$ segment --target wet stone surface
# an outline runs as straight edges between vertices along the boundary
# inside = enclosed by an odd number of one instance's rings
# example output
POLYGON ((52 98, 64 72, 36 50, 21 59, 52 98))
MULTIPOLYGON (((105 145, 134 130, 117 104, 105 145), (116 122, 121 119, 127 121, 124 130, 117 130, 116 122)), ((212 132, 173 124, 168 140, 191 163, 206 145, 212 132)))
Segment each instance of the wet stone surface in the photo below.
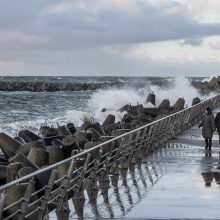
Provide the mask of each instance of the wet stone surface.
MULTIPOLYGON (((146 156, 142 162, 129 169, 127 177, 124 181, 120 175, 118 187, 110 186, 108 193, 108 200, 104 200, 104 196, 99 193, 98 197, 97 204, 88 203, 88 198, 85 192, 86 200, 84 214, 85 219, 109 218, 136 219, 220 219, 219 205, 220 203, 220 172, 219 149, 217 135, 214 135, 213 147, 210 155, 204 148, 204 141, 201 136, 201 130, 193 127, 162 148, 155 150, 153 154, 146 156)), ((71 201, 69 203, 71 210, 70 219, 78 219, 71 201)), ((55 215, 51 213, 51 219, 56 219, 55 215)))
POLYGON ((204 150, 204 141, 199 134, 202 131, 192 128, 193 131, 198 134, 198 136, 189 138, 188 135, 192 134, 191 129, 186 132, 170 144, 170 148, 162 149, 165 152, 162 157, 155 159, 156 157, 148 158, 148 163, 152 162, 157 163, 160 161, 160 166, 166 167, 167 172, 149 192, 136 207, 126 214, 126 218, 172 219, 220 219, 219 205, 220 199, 220 172, 219 149, 217 138, 217 136, 214 136, 214 143, 211 153, 204 150), (173 149, 176 154, 176 158, 172 156, 173 149), (184 137, 185 134, 188 138, 184 137), (188 144, 189 140, 191 144, 188 144))

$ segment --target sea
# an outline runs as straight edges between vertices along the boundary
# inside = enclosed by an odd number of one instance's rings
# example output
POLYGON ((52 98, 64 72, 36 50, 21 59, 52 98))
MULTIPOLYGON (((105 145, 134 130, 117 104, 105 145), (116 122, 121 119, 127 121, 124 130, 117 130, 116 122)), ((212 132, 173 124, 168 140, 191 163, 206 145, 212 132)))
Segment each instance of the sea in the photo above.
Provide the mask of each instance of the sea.
POLYGON ((108 114, 115 114, 117 122, 121 120, 123 113, 118 111, 121 107, 127 104, 142 104, 146 107, 152 107, 152 105, 146 102, 147 95, 153 91, 156 95, 156 106, 164 99, 169 99, 172 106, 178 98, 184 98, 186 101, 186 107, 191 106, 192 99, 197 96, 204 100, 215 94, 209 94, 209 96, 202 96, 191 84, 191 80, 199 81, 210 80, 207 78, 201 77, 197 78, 173 77, 81 77, 59 76, 54 77, 30 76, 13 77, 11 76, 1 76, 0 81, 10 81, 29 82, 33 81, 46 82, 54 82, 93 83, 100 83, 109 82, 122 84, 120 86, 90 91, 76 91, 54 92, 31 92, 27 91, 17 92, 6 92, 0 91, 0 132, 4 132, 14 137, 21 129, 29 129, 37 133, 40 126, 46 124, 50 126, 64 125, 69 122, 73 122, 77 128, 83 123, 83 120, 91 118, 102 123, 108 114), (103 107, 107 109, 107 112, 102 112, 103 107))

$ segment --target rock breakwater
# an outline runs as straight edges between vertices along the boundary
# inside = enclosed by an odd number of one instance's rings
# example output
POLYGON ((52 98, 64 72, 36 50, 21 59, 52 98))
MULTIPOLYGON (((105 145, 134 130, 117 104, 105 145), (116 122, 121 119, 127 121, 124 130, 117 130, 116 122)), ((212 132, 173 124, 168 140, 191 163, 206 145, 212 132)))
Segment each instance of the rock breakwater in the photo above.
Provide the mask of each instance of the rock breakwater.
POLYGON ((117 82, 113 83, 106 82, 102 83, 72 83, 64 82, 60 83, 50 82, 10 82, 0 81, 0 91, 22 91, 41 92, 45 91, 48 92, 67 91, 78 91, 93 90, 111 87, 120 85, 121 84, 117 82))
POLYGON ((200 82, 196 81, 192 82, 192 85, 196 88, 203 94, 207 94, 211 92, 220 92, 220 76, 216 76, 218 77, 214 77, 209 81, 200 82))

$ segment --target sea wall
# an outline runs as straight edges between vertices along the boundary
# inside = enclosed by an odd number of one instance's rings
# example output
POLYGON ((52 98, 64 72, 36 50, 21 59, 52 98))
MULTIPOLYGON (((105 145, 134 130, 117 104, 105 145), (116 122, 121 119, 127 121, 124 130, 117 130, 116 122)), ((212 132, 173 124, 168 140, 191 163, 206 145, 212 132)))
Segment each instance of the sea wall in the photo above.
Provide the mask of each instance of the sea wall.
POLYGON ((0 91, 23 91, 40 92, 45 91, 49 92, 66 91, 77 91, 94 90, 109 87, 116 86, 120 84, 120 83, 74 83, 70 83, 62 82, 64 83, 44 82, 10 82, 0 81, 0 91))

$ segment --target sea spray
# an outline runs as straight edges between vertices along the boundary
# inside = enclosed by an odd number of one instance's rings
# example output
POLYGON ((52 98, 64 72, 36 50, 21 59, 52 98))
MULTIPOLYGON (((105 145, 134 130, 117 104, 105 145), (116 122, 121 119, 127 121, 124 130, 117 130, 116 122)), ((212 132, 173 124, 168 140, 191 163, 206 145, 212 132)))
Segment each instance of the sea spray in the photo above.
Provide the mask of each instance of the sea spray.
POLYGON ((192 99, 196 97, 201 97, 202 100, 204 100, 215 95, 215 93, 211 93, 208 95, 201 96, 201 95, 197 89, 191 85, 191 83, 189 79, 184 77, 175 77, 170 81, 170 85, 169 88, 162 88, 158 86, 155 86, 151 85, 151 89, 157 96, 156 101, 156 105, 160 105, 158 104, 164 99, 169 99, 172 106, 176 102, 178 98, 184 98, 185 100, 185 107, 190 106, 191 106, 192 102, 192 99))
POLYGON ((48 119, 43 118, 35 120, 19 121, 15 121, 11 123, 5 123, 0 125, 0 132, 5 132, 9 134, 14 135, 20 130, 24 129, 28 129, 36 133, 38 132, 39 127, 43 125, 54 126, 54 127, 57 126, 57 123, 61 125, 65 124, 68 122, 72 122, 74 123, 76 127, 78 127, 82 124, 83 120, 92 117, 86 112, 74 110, 68 110, 61 116, 63 117, 56 117, 52 119, 48 119))
POLYGON ((200 96, 199 92, 193 87, 192 87, 190 82, 187 78, 183 77, 176 77, 175 79, 174 77, 170 83, 170 87, 167 89, 156 86, 151 86, 152 91, 156 94, 157 98, 156 99, 156 105, 159 105, 160 103, 163 99, 169 99, 172 106, 176 102, 178 98, 183 98, 185 99, 185 103, 187 106, 191 106, 192 100, 194 97, 199 96, 200 96))
POLYGON ((150 104, 146 104, 146 99, 148 92, 149 94, 149 89, 139 89, 124 87, 120 89, 116 89, 100 90, 96 92, 95 92, 89 101, 89 104, 90 108, 94 110, 94 116, 97 120, 102 122, 106 117, 109 114, 114 114, 116 117, 116 121, 120 120, 124 114, 118 110, 125 105, 128 104, 135 105, 139 104, 143 104, 146 106, 153 106, 150 104), (106 112, 102 112, 103 107, 107 110, 106 112))

